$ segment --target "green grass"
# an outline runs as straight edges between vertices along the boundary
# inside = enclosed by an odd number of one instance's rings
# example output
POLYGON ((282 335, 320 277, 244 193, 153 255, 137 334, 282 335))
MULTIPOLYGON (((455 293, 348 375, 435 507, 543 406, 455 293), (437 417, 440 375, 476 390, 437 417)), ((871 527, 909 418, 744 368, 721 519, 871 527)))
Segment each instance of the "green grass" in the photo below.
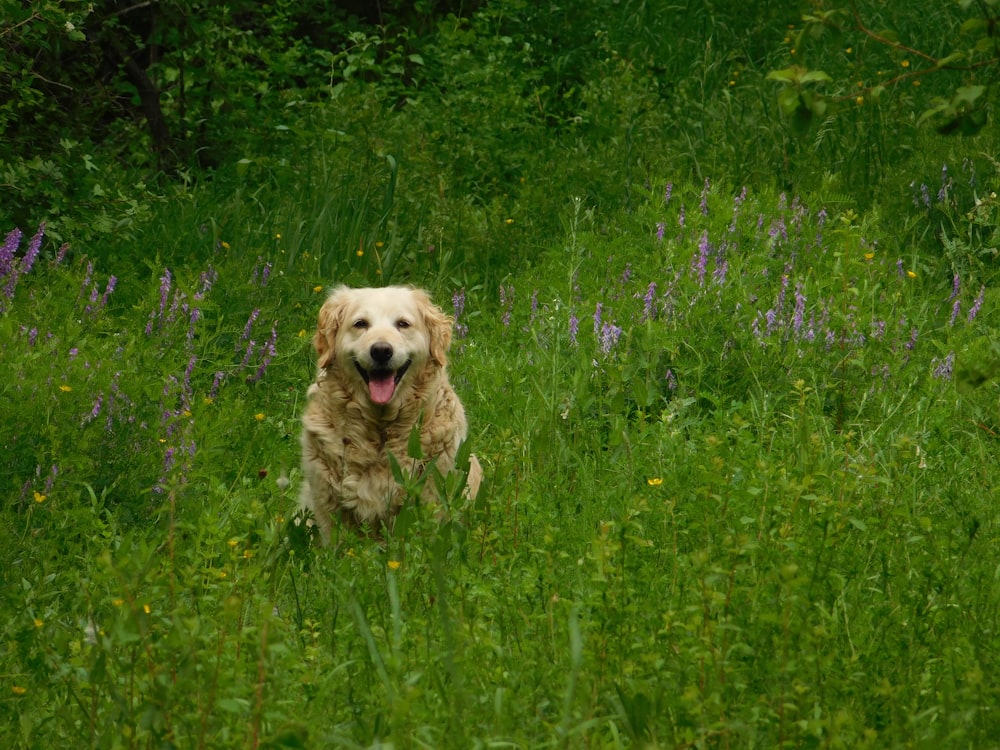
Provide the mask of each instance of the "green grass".
MULTIPOLYGON (((11 217, 37 204, 51 223, 33 264, 30 238, 9 238, 0 266, 0 746, 13 748, 464 747, 986 748, 1000 736, 998 669, 998 301, 995 285, 1000 219, 995 133, 952 142, 915 127, 918 92, 945 93, 950 81, 894 90, 880 106, 847 106, 803 135, 778 119, 768 71, 788 65, 793 34, 784 8, 767 8, 747 27, 742 4, 718 3, 668 15, 645 3, 595 3, 571 18, 555 6, 489 3, 468 19, 449 17, 425 37, 403 34, 343 52, 361 72, 249 98, 206 124, 219 142, 219 167, 165 178, 107 166, 108 154, 142 152, 142 142, 72 144, 10 172, 11 217), (470 443, 487 472, 476 502, 452 502, 444 518, 410 506, 383 545, 344 531, 330 548, 317 547, 296 515, 299 416, 315 364, 310 340, 324 292, 334 284, 371 285, 418 284, 458 318, 449 372, 470 416, 470 443)), ((901 62, 881 46, 822 36, 806 40, 798 55, 848 88, 901 62)), ((946 12, 861 6, 871 24, 890 23, 915 44, 955 20, 946 12)), ((242 64, 218 67, 258 92, 261 72, 242 64)))
MULTIPOLYGON (((566 746, 635 747, 987 747, 1000 731, 996 686, 997 544, 996 394, 988 352, 997 320, 992 290, 969 320, 979 292, 973 257, 929 258, 899 242, 899 226, 927 220, 922 207, 892 220, 769 190, 697 183, 661 181, 635 197, 633 210, 602 211, 567 197, 558 236, 532 236, 514 215, 492 218, 489 241, 535 257, 512 270, 403 254, 392 269, 386 261, 395 234, 365 219, 365 241, 333 245, 297 195, 200 193, 163 211, 162 253, 175 257, 184 246, 192 262, 166 269, 151 259, 101 300, 110 272, 81 255, 58 262, 46 253, 4 299, 4 436, 0 729, 10 747, 372 747, 566 746), (383 545, 345 533, 334 548, 313 547, 293 515, 298 487, 297 421, 313 365, 309 342, 322 289, 334 279, 377 284, 381 276, 421 281, 444 308, 468 284, 450 371, 470 415, 472 444, 488 471, 481 497, 440 521, 417 514, 383 545), (962 363, 985 370, 985 387, 959 389, 962 363), (274 330, 275 353, 261 352, 274 330)), ((362 184, 357 196, 373 205, 386 195, 362 184)), ((330 207, 341 217, 361 204, 343 198, 330 207)))

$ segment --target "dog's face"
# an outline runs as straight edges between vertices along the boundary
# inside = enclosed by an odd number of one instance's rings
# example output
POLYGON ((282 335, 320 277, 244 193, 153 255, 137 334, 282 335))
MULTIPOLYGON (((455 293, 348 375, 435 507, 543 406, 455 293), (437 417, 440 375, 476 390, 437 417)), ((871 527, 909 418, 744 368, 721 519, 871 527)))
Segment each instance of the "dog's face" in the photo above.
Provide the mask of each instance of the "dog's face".
POLYGON ((394 396, 414 380, 429 366, 444 367, 451 338, 452 318, 433 305, 424 291, 402 287, 352 289, 339 286, 325 302, 320 312, 315 343, 321 368, 337 367, 345 378, 367 394, 372 403, 382 405, 390 403, 394 396))

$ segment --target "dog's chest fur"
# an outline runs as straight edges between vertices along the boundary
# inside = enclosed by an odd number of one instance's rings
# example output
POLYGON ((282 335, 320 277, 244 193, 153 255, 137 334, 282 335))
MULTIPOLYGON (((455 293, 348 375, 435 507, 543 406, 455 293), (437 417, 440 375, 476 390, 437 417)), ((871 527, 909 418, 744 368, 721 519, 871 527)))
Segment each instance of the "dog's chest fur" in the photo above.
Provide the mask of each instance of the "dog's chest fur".
MULTIPOLYGON (((336 380, 321 381, 313 388, 303 420, 304 428, 302 439, 305 462, 313 487, 323 487, 321 497, 313 497, 323 506, 316 511, 337 515, 352 525, 377 525, 396 514, 406 495, 393 477, 389 456, 394 456, 406 475, 419 475, 432 458, 443 473, 452 470, 458 445, 465 436, 465 420, 461 405, 442 373, 418 384, 397 404, 374 410, 336 380), (423 459, 413 459, 408 454, 409 435, 419 423, 423 459), (433 425, 453 425, 450 430, 434 430, 433 425)), ((324 517, 320 522, 324 527, 330 522, 324 517)))

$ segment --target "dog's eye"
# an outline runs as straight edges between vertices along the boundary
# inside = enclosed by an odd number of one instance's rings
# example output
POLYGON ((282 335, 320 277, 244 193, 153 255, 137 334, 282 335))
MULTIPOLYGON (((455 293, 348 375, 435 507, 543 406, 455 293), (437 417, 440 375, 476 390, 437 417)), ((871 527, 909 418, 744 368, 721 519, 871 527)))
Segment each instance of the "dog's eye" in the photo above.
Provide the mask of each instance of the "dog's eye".
POLYGON ((407 319, 401 319, 397 321, 396 325, 398 329, 405 329, 410 328, 411 324, 407 319))
POLYGON ((368 329, 369 325, 368 321, 364 319, 359 319, 354 322, 353 327, 356 329, 368 329))

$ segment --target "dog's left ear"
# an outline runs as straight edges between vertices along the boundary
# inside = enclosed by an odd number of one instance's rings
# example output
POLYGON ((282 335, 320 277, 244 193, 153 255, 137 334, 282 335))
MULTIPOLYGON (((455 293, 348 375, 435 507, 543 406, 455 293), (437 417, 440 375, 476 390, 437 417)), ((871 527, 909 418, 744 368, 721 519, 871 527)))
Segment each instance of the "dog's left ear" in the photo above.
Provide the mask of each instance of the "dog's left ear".
POLYGON ((446 314, 430 301, 429 297, 423 291, 415 291, 430 339, 429 349, 431 358, 438 365, 443 366, 447 364, 447 353, 451 343, 454 318, 446 314))
POLYGON ((318 366, 322 369, 329 367, 335 358, 335 342, 337 333, 342 321, 349 291, 348 287, 338 286, 329 296, 319 311, 317 328, 314 338, 314 345, 319 357, 318 366))

